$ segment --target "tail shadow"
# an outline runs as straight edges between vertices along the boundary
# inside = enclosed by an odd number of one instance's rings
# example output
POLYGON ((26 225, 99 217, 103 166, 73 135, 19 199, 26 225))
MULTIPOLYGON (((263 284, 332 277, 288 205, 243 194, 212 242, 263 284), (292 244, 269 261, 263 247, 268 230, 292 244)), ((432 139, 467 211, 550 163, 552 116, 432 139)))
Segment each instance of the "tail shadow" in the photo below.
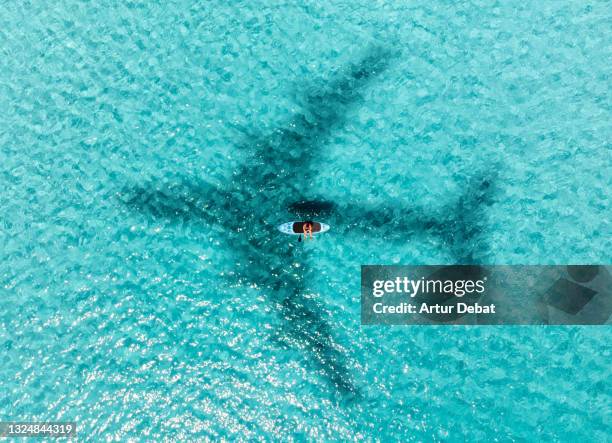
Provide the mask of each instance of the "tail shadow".
POLYGON ((419 207, 407 207, 394 203, 384 203, 379 206, 347 203, 334 204, 325 200, 294 203, 290 208, 298 212, 311 210, 329 213, 333 224, 339 227, 343 236, 353 232, 362 232, 373 233, 377 236, 389 241, 405 241, 413 236, 421 237, 430 236, 439 238, 450 251, 455 264, 472 264, 476 262, 475 250, 479 247, 483 250, 490 250, 484 234, 488 224, 486 208, 493 204, 496 190, 497 175, 494 171, 474 175, 464 187, 464 191, 456 201, 439 209, 431 209, 419 207))

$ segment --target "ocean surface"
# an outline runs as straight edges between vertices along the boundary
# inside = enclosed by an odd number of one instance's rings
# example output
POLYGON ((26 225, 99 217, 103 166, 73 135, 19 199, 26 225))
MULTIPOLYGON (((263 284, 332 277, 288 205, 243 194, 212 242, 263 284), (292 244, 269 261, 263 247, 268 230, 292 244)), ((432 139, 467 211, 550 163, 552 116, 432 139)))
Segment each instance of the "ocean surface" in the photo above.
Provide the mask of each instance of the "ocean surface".
POLYGON ((0 0, 0 421, 77 421, 80 441, 240 440, 435 441, 611 441, 611 329, 607 327, 360 327, 360 264, 432 264, 466 262, 493 264, 612 263, 610 212, 612 118, 609 62, 612 57, 611 1, 301 1, 16 1, 0 0), (332 230, 311 242, 299 243, 274 228, 315 205, 332 230), (441 220, 449 229, 433 230, 425 219, 441 220))

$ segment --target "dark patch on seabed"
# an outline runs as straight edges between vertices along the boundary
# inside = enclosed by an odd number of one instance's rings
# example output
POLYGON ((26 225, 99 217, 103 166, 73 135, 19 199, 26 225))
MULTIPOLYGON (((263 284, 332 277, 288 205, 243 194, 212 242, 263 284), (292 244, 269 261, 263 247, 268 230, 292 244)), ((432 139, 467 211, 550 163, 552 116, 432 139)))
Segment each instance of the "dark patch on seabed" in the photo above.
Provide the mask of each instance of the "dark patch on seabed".
POLYGON ((309 197, 303 193, 314 180, 316 173, 315 161, 330 134, 344 123, 348 109, 360 102, 363 89, 385 69, 396 52, 379 47, 370 49, 362 59, 343 70, 323 88, 306 95, 303 100, 303 113, 296 115, 288 124, 271 132, 268 136, 255 138, 242 147, 252 154, 252 160, 241 167, 227 187, 219 189, 203 181, 177 176, 172 184, 159 187, 155 182, 151 187, 128 186, 121 193, 121 199, 132 208, 155 217, 192 222, 215 223, 225 228, 226 243, 237 256, 237 261, 252 264, 236 270, 240 279, 261 288, 280 317, 286 321, 285 342, 303 350, 344 400, 357 399, 362 395, 348 368, 346 358, 335 343, 332 329, 324 316, 324 311, 314 299, 306 296, 305 271, 300 275, 285 265, 296 261, 307 262, 308 252, 301 248, 287 247, 287 241, 273 235, 281 213, 269 214, 266 209, 272 201, 277 208, 300 217, 326 216, 330 218, 336 230, 341 233, 357 226, 374 228, 377 235, 391 239, 409 235, 436 235, 446 243, 458 261, 467 263, 473 260, 472 246, 482 233, 483 206, 490 202, 494 177, 478 176, 466 187, 466 191, 454 207, 444 212, 452 216, 443 217, 415 208, 401 208, 403 217, 397 220, 393 204, 385 205, 385 210, 309 197))

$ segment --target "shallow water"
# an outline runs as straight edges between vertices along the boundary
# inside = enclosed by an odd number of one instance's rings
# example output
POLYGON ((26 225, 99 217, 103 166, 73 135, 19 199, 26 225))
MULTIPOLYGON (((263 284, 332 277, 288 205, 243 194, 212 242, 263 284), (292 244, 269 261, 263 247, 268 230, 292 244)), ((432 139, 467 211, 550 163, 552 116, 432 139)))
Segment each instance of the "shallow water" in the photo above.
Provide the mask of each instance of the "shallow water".
POLYGON ((298 439, 447 441, 494 440, 607 441, 610 416, 610 327, 359 327, 359 265, 364 264, 417 264, 467 262, 509 264, 610 263, 612 247, 609 215, 611 114, 609 102, 610 2, 563 1, 552 4, 441 2, 408 5, 404 2, 308 2, 301 7, 279 2, 108 2, 1 2, 0 15, 0 241, 3 265, 0 280, 1 417, 14 420, 74 420, 83 439, 268 439, 279 435, 298 439), (333 230, 313 242, 300 244, 275 232, 274 226, 293 217, 286 207, 303 200, 320 200, 333 230), (446 222, 447 229, 432 229, 431 219, 446 222))

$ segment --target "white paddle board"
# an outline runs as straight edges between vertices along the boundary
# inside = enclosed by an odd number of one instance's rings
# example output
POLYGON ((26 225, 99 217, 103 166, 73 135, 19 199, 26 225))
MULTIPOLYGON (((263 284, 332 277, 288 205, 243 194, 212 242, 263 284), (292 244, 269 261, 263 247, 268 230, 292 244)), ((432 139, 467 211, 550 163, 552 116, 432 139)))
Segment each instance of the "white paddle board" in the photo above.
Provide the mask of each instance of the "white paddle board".
MULTIPOLYGON (((284 223, 277 227, 279 231, 285 234, 292 235, 302 235, 303 231, 302 227, 304 222, 302 221, 293 221, 291 222, 284 223)), ((318 222, 312 222, 313 226, 313 230, 312 234, 315 235, 326 232, 330 229, 330 226, 326 224, 318 222)))

